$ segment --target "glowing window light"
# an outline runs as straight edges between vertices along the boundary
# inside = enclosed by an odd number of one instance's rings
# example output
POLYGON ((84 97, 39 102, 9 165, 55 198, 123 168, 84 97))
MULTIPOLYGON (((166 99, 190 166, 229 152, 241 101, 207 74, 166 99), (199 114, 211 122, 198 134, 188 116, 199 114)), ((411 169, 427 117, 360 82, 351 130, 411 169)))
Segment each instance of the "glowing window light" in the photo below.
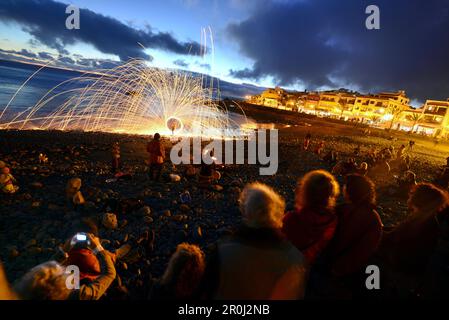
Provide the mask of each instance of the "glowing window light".
POLYGON ((389 121, 393 119, 393 115, 391 114, 386 114, 382 116, 382 120, 387 121, 389 121))

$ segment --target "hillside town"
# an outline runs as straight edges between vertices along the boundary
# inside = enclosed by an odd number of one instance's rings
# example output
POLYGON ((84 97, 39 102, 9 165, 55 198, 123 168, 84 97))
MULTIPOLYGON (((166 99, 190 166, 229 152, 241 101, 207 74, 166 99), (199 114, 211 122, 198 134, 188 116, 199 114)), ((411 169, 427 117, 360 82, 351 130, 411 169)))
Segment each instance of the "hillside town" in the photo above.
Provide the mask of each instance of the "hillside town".
POLYGON ((317 92, 293 92, 278 87, 267 89, 259 95, 247 96, 248 103, 274 108, 312 114, 322 117, 327 117, 363 123, 379 128, 401 130, 444 139, 449 137, 449 97, 446 101, 434 100, 428 100, 420 108, 413 108, 410 104, 410 99, 403 90, 395 92, 382 92, 374 94, 362 94, 345 89, 317 92))

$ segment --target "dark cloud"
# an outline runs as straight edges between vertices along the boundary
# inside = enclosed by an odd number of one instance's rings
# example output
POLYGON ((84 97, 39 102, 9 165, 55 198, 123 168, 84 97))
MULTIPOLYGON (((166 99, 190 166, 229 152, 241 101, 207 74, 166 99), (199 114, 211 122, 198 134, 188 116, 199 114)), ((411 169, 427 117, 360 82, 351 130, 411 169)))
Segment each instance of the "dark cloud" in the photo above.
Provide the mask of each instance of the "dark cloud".
POLYGON ((39 58, 42 59, 46 60, 50 60, 54 59, 52 55, 53 54, 51 54, 47 52, 39 52, 38 55, 39 58))
POLYGON ((75 62, 72 58, 65 56, 59 56, 58 61, 59 62, 64 64, 68 64, 71 65, 75 64, 75 62))
POLYGON ((80 9, 80 29, 67 30, 65 26, 65 21, 68 16, 65 12, 67 5, 62 3, 51 0, 1 0, 0 5, 0 19, 4 22, 14 22, 20 24, 24 30, 41 43, 57 50, 60 54, 67 55, 66 46, 79 42, 87 43, 92 45, 102 52, 117 55, 122 61, 130 58, 139 58, 152 59, 139 44, 140 43, 146 48, 159 49, 178 54, 197 55, 201 52, 201 46, 196 42, 181 42, 173 37, 169 32, 155 32, 148 28, 144 30, 136 29, 125 24, 116 19, 85 9, 80 9))
POLYGON ((449 95, 449 2, 437 0, 419 1, 397 0, 378 0, 374 2, 380 9, 380 30, 367 30, 365 26, 366 15, 365 8, 373 2, 359 1, 303 0, 305 1, 277 1, 260 6, 246 20, 228 26, 228 32, 238 43, 243 54, 255 61, 251 68, 240 70, 230 70, 231 75, 241 78, 260 79, 267 76, 273 76, 281 85, 304 84, 309 90, 323 86, 338 87, 342 85, 357 87, 365 91, 405 89, 411 97, 422 99, 431 98, 446 99, 449 95))
POLYGON ((186 68, 190 65, 184 60, 182 59, 178 59, 174 61, 173 60, 173 64, 174 64, 180 67, 186 68))

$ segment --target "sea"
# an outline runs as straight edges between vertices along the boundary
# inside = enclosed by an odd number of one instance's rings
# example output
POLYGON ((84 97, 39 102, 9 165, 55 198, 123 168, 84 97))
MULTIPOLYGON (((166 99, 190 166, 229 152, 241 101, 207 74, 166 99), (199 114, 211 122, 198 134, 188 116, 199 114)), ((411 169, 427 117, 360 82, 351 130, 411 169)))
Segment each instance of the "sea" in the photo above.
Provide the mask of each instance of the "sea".
MULTIPOLYGON (((0 115, 4 113, 2 118, 0 119, 0 123, 12 118, 16 115, 35 105, 48 91, 67 80, 83 75, 83 72, 46 67, 35 74, 42 66, 11 61, 0 60, 0 115)), ((62 96, 53 100, 40 111, 41 115, 50 112, 56 108, 66 97, 62 96)), ((53 94, 69 89, 70 84, 60 86, 53 94)))

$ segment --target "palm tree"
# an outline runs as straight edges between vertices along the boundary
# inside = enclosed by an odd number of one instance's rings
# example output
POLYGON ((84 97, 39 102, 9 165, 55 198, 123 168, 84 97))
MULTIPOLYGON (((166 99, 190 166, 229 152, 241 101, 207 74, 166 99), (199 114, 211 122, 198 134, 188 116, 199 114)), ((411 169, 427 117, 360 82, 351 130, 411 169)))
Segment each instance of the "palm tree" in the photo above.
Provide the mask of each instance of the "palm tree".
POLYGON ((376 123, 380 118, 380 116, 378 115, 374 115, 376 114, 370 116, 370 120, 374 123, 376 123))
POLYGON ((415 129, 415 127, 418 123, 423 117, 423 115, 422 114, 414 113, 407 118, 411 121, 413 121, 413 124, 410 132, 413 133, 415 129))
POLYGON ((340 99, 339 102, 340 108, 341 106, 341 111, 340 118, 342 118, 344 113, 347 109, 347 99, 340 99))
POLYGON ((391 130, 395 121, 397 120, 400 115, 404 110, 401 106, 397 105, 394 105, 389 108, 389 112, 392 116, 389 128, 388 130, 391 130))

